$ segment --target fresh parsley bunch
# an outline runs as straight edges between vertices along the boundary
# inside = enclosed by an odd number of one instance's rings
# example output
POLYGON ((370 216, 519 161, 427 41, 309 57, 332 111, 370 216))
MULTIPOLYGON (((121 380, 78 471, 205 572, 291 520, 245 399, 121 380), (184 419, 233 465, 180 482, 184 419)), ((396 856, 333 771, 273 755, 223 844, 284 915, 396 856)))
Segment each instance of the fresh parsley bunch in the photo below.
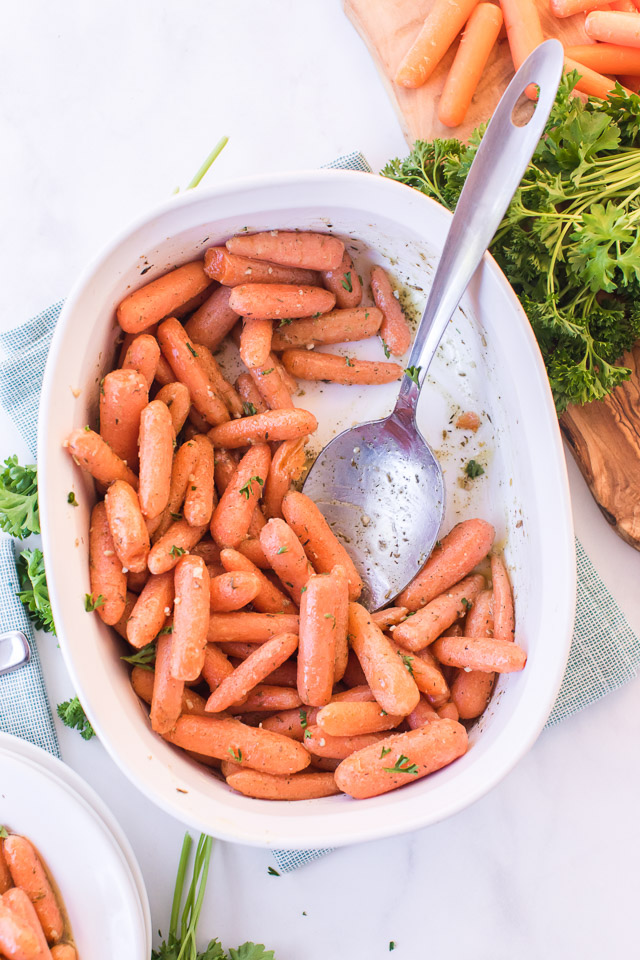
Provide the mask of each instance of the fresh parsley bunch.
POLYGON ((90 740, 95 736, 95 732, 85 713, 83 708, 77 696, 70 700, 57 704, 57 714, 65 726, 78 730, 83 739, 90 740))
POLYGON ((4 468, 0 474, 0 529, 17 538, 23 539, 31 535, 40 533, 36 469, 34 465, 23 467, 18 463, 18 458, 14 455, 4 460, 4 468))
MULTIPOLYGON (((619 84, 607 100, 590 99, 586 104, 570 94, 579 76, 575 71, 563 78, 545 133, 491 245, 491 251, 516 292, 528 316, 539 343, 559 414, 571 403, 580 404, 604 397, 629 376, 630 371, 618 362, 640 334, 640 96, 626 93, 619 84)), ((474 133, 468 146, 457 140, 416 141, 409 158, 389 162, 381 174, 412 186, 453 210, 484 132, 484 126, 474 133)))
POLYGON ((38 549, 23 551, 18 558, 17 567, 21 590, 16 594, 25 607, 30 618, 37 628, 55 634, 55 626, 52 613, 42 551, 38 549))

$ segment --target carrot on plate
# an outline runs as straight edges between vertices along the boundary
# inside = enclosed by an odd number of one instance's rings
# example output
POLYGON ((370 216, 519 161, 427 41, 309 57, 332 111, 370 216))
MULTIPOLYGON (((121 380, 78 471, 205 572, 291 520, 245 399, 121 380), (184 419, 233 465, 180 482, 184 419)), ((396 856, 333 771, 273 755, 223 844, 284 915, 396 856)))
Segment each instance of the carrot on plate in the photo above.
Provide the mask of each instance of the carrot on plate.
POLYGON ((526 652, 513 642, 488 638, 453 637, 445 636, 435 641, 433 651, 442 664, 465 669, 501 673, 520 671, 524 668, 527 658, 526 652))
MULTIPOLYGON (((8 909, 24 931, 25 939, 22 944, 8 945, 19 948, 17 954, 10 949, 7 953, 8 960, 12 960, 17 957, 21 960, 38 960, 52 957, 44 931, 33 904, 26 892, 20 887, 16 886, 5 892, 0 901, 3 907, 8 909), (27 931, 31 931, 36 943, 35 951, 28 943, 26 936, 27 931)), ((2 943, 0 938, 0 949, 2 949, 2 943)))
POLYGON ((336 620, 335 654, 334 669, 334 683, 339 683, 343 678, 347 669, 349 659, 348 630, 349 584, 346 568, 341 564, 336 564, 329 574, 336 584, 334 604, 334 613, 336 620))
POLYGON ((271 231, 234 237, 226 241, 226 248, 233 254, 269 261, 286 266, 303 268, 321 271, 335 269, 340 265, 344 252, 344 245, 341 240, 328 234, 308 232, 292 232, 273 230, 271 231))
POLYGON ((194 437, 179 446, 173 456, 168 501, 157 528, 152 535, 154 542, 161 538, 169 528, 171 524, 182 517, 182 510, 188 487, 194 476, 198 459, 199 449, 194 437))
POLYGON ((246 699, 242 699, 228 708, 228 712, 233 715, 243 715, 247 716, 254 712, 258 717, 258 722, 262 722, 262 714, 275 712, 302 707, 302 702, 295 688, 290 688, 283 686, 264 683, 257 684, 247 695, 246 699))
POLYGON ((132 333, 141 333, 153 324, 168 316, 208 288, 211 284, 211 278, 205 273, 203 260, 188 263, 161 276, 128 295, 117 308, 117 320, 124 331, 132 333))
POLYGON ((213 427, 207 434, 216 448, 221 447, 233 449, 255 444, 294 439, 307 436, 315 431, 317 424, 315 416, 310 412, 297 408, 271 410, 267 413, 250 416, 213 427))
POLYGON ((154 400, 147 405, 142 412, 140 419, 139 452, 140 464, 139 495, 140 508, 144 516, 151 519, 159 516, 167 505, 170 491, 174 441, 173 424, 170 412, 162 401, 154 400))
POLYGON ((175 592, 173 628, 171 650, 171 676, 178 680, 192 681, 198 678, 202 670, 209 623, 209 574, 202 558, 195 556, 182 556, 178 562, 174 574, 175 592))
POLYGON ((405 716, 414 709, 420 698, 420 693, 414 679, 406 669, 404 664, 380 629, 376 626, 367 610, 359 604, 351 602, 349 606, 349 641, 359 660, 370 688, 381 707, 389 714, 405 716))
POLYGON ((172 647, 173 639, 171 635, 158 636, 150 715, 151 727, 156 733, 163 735, 172 730, 182 712, 182 705, 184 689, 184 681, 173 677, 171 673, 172 647))
MULTIPOLYGON (((544 41, 544 37, 541 25, 539 13, 534 0, 500 0, 509 45, 514 68, 516 72, 531 52, 544 41)), ((527 88, 527 95, 532 99, 537 99, 537 94, 534 83, 527 88)))
POLYGON ((478 0, 436 0, 431 8, 423 26, 401 62, 395 75, 395 82, 403 87, 414 88, 422 86, 431 75, 444 56, 469 17, 478 0))
POLYGON ((463 32, 453 63, 447 76, 438 107, 438 120, 449 127, 456 127, 463 122, 491 52, 498 38, 503 22, 503 17, 500 7, 493 3, 481 2, 473 10, 463 32))
POLYGON ((330 573, 336 564, 342 566, 346 573, 349 584, 349 600, 356 600, 360 595, 363 584, 354 564, 345 548, 336 537, 319 509, 313 501, 303 493, 292 490, 285 495, 282 501, 282 511, 287 523, 293 530, 302 544, 311 563, 317 573, 330 573))
MULTIPOLYGON (((229 483, 223 493, 211 519, 210 529, 213 540, 222 548, 236 548, 247 536, 254 511, 261 496, 265 480, 268 474, 271 458, 270 447, 265 443, 252 445, 237 466, 229 483)), ((246 421, 233 421, 239 425, 246 421)))
POLYGON ((138 495, 131 485, 121 480, 116 480, 107 490, 105 496, 105 505, 109 527, 117 557, 128 572, 141 573, 147 570, 147 559, 150 548, 150 539, 140 507, 138 495))
POLYGON ((270 566, 264 554, 259 539, 250 537, 241 543, 238 548, 238 552, 249 559, 258 567, 263 570, 269 570, 270 566))
POLYGON ((251 560, 236 550, 230 549, 225 549, 220 552, 220 561, 227 572, 241 572, 253 575, 257 580, 259 587, 258 591, 254 596, 251 601, 255 610, 264 613, 296 613, 296 606, 251 560))
MULTIPOLYGON (((305 584, 300 603, 300 640, 297 664, 297 687, 303 703, 313 706, 321 706, 330 702, 334 683, 336 652, 336 636, 339 625, 335 610, 341 599, 336 596, 342 586, 345 601, 347 597, 347 581, 330 575, 311 575, 305 584)), ((342 622, 343 642, 346 638, 346 623, 342 622)))
POLYGON ((216 757, 221 760, 232 759, 253 769, 275 774, 288 774, 297 772, 308 766, 310 761, 308 752, 299 743, 271 731, 246 725, 235 719, 220 719, 213 717, 182 716, 178 721, 175 730, 166 738, 175 745, 208 756, 216 757))
POLYGON ((382 751, 377 744, 365 748, 345 759, 337 769, 335 775, 337 784, 343 792, 357 799, 363 799, 380 795, 396 788, 415 781, 447 765, 465 753, 468 745, 466 729, 460 724, 448 719, 440 719, 410 731, 393 735, 386 739, 382 751))
POLYGON ((0 896, 13 885, 13 882, 11 876, 3 851, 3 841, 0 837, 0 896))
POLYGON ((371 273, 371 288, 374 300, 382 315, 382 320, 378 332, 389 353, 395 356, 401 356, 407 351, 411 342, 411 331, 398 299, 395 295, 387 274, 382 267, 375 265, 371 273))
POLYGON ((290 489, 292 484, 301 478, 306 463, 305 442, 302 438, 282 442, 273 455, 270 469, 263 492, 263 507, 267 519, 274 518, 282 518, 282 499, 290 489))
POLYGON ((138 443, 140 416, 148 401, 148 386, 145 377, 135 370, 114 370, 107 374, 101 382, 99 402, 100 434, 114 453, 124 461, 132 470, 137 471, 138 465, 138 443))
POLYGON ((227 422, 230 418, 228 410, 211 381, 186 330, 178 320, 172 317, 160 324, 157 334, 160 347, 176 378, 188 387, 193 407, 212 425, 227 422))
POLYGON ((147 562, 151 574, 160 574, 168 571, 175 567, 181 557, 195 546, 203 536, 208 528, 204 525, 199 527, 191 526, 184 520, 176 520, 153 545, 150 551, 147 562))
POLYGON ((100 483, 106 486, 118 479, 128 482, 134 489, 138 490, 138 478, 121 458, 117 455, 100 435, 86 427, 73 430, 63 445, 69 452, 75 463, 87 472, 100 483))
POLYGON ((350 736, 333 736, 329 734, 316 724, 310 724, 305 729, 304 737, 302 741, 303 747, 315 756, 325 758, 341 760, 364 748, 374 746, 380 751, 380 742, 385 740, 391 735, 387 732, 380 732, 350 736))
POLYGON ((51 948, 51 956, 52 960, 77 960, 77 953, 75 948, 72 944, 66 943, 58 943, 51 948))
POLYGON ((425 605, 469 574, 478 563, 489 553, 495 536, 495 530, 488 522, 478 519, 470 519, 459 523, 441 541, 437 542, 427 562, 420 572, 398 598, 397 602, 413 611, 425 605))
POLYGON ((15 885, 21 888, 33 904, 38 918, 48 942, 53 944, 63 936, 64 922, 53 890, 46 874, 44 867, 33 846, 26 838, 11 833, 4 841, 4 854, 15 885))
POLYGON ((206 708, 208 712, 218 712, 225 710, 244 698, 276 668, 286 661, 296 651, 299 637, 295 634, 281 634, 256 647, 255 652, 237 666, 233 673, 224 679, 209 697, 206 708))
POLYGON ((335 309, 325 314, 304 319, 292 320, 286 324, 281 323, 273 329, 272 348, 276 350, 283 350, 292 347, 307 347, 307 345, 330 344, 355 341, 366 339, 377 334, 383 321, 382 311, 377 307, 356 307, 335 309))
POLYGON ((151 643, 157 636, 165 624, 166 620, 173 612, 174 594, 174 579, 172 570, 158 575, 152 575, 146 583, 133 608, 127 622, 126 635, 129 642, 135 647, 139 649, 151 643))
POLYGON ((246 372, 239 375, 235 383, 236 390, 243 402, 243 415, 253 415, 266 412, 269 408, 250 373, 246 372))
POLYGON ((414 680, 418 688, 428 699, 430 703, 436 707, 446 702, 450 695, 449 687, 441 670, 435 661, 430 655, 428 650, 412 654, 394 642, 393 638, 388 638, 391 645, 414 680))
POLYGON ((243 407, 241 399, 233 387, 224 376, 214 356, 207 346, 194 341, 194 347, 198 355, 198 359, 213 389, 221 399, 232 417, 239 417, 243 415, 243 407))
POLYGON ((280 369, 269 359, 267 365, 250 369, 249 374, 268 410, 290 409, 294 406, 288 389, 285 383, 280 369))
POLYGON ((566 56, 584 66, 597 71, 602 74, 631 74, 640 77, 640 52, 637 48, 611 43, 591 43, 589 44, 564 47, 566 56))
POLYGON ((229 300, 231 288, 222 286, 216 289, 196 312, 186 321, 184 328, 191 341, 204 345, 211 351, 216 350, 224 338, 228 334, 239 318, 238 314, 229 306, 229 300))
POLYGON ((420 609, 394 629, 394 640, 404 648, 413 652, 422 650, 430 644, 458 619, 463 617, 485 585, 484 577, 480 575, 472 575, 461 581, 420 609))
POLYGON ((273 328, 273 322, 268 319, 245 317, 243 322, 240 345, 240 357, 247 368, 262 367, 267 365, 271 347, 273 328))
POLYGON ((168 363, 165 357, 161 353, 156 371, 155 383, 161 387, 170 384, 176 380, 175 374, 168 363))
POLYGON ((276 283, 313 285, 318 283, 318 275, 316 271, 272 264, 267 261, 240 256, 229 252, 225 247, 212 247, 205 252, 205 270, 209 276, 226 286, 235 286, 248 283, 276 283))
MULTIPOLYGON (((462 719, 472 719, 480 715, 486 707, 491 695, 496 674, 490 672, 460 669, 454 678, 451 687, 451 699, 462 719)), ((467 614, 464 631, 466 636, 474 638, 478 637, 489 638, 493 636, 493 591, 484 589, 477 597, 471 609, 467 614)))
POLYGON ((155 378, 158 363, 160 356, 160 349, 156 338, 148 334, 142 334, 134 338, 127 351, 122 364, 122 369, 131 369, 141 374, 150 388, 155 378))
POLYGON ((367 361, 340 355, 302 349, 286 349, 281 356, 285 367, 293 376, 303 380, 332 382, 347 385, 380 385, 400 380, 403 374, 403 368, 396 363, 380 361, 367 361))
POLYGON ((332 736, 353 736, 386 731, 396 727, 404 720, 403 716, 388 714, 376 701, 340 701, 331 703, 321 707, 317 714, 316 723, 323 731, 332 736))
POLYGON ((321 287, 292 284, 244 284, 233 288, 229 301, 231 308, 246 318, 269 320, 280 320, 290 318, 309 317, 316 313, 326 313, 335 307, 335 295, 321 287))
POLYGON ((260 542, 266 558, 295 603, 299 604, 303 590, 314 571, 297 536, 284 520, 275 518, 268 521, 260 533, 260 542))
POLYGON ((299 627, 299 616, 290 614, 271 614, 248 612, 238 612, 226 614, 211 614, 209 621, 208 642, 237 642, 262 643, 279 634, 286 633, 298 633, 299 627))
POLYGON ((491 558, 491 569, 493 596, 492 610, 493 614, 493 636, 497 639, 502 640, 513 641, 515 633, 515 615, 512 591, 508 573, 501 557, 492 553, 491 558))
POLYGON ((391 626, 395 626, 403 621, 409 612, 408 607, 397 606, 385 608, 372 613, 372 619, 382 630, 386 630, 391 626))
POLYGON ((421 696, 420 701, 411 713, 407 716, 406 720, 411 730, 416 729, 429 722, 436 721, 440 719, 436 710, 428 701, 425 696, 421 696))
MULTIPOLYGON (((132 688, 139 698, 149 705, 152 705, 155 680, 155 671, 134 665, 130 679, 132 688)), ((204 708, 207 700, 183 684, 183 689, 180 710, 180 714, 202 716, 206 715, 204 708)), ((171 681, 177 685, 182 681, 171 681)))
POLYGON ((291 738, 299 742, 303 742, 306 729, 315 723, 315 718, 320 708, 313 708, 309 709, 303 706, 281 711, 265 719, 262 724, 264 728, 291 738))
POLYGON ((587 15, 585 22, 585 30, 590 39, 636 48, 640 47, 640 18, 637 13, 629 13, 617 11, 593 11, 587 15))
POLYGON ((235 571, 226 572, 212 578, 210 582, 210 612, 231 612, 241 609, 254 600, 260 590, 261 582, 258 576, 252 572, 235 571))
POLYGON ((341 261, 337 268, 321 271, 323 285, 335 295, 337 307, 346 309, 357 307, 362 301, 362 282, 354 266, 353 261, 349 253, 345 250, 341 261))
POLYGON ((186 386, 178 381, 173 381, 163 386, 156 395, 155 399, 164 402, 169 410, 172 419, 174 434, 177 436, 180 432, 186 420, 190 410, 191 402, 189 392, 186 386))
POLYGON ((199 526, 206 525, 210 522, 214 506, 215 493, 214 488, 214 453, 212 443, 206 435, 198 434, 190 441, 197 449, 197 456, 193 472, 189 475, 185 494, 183 512, 184 517, 191 526, 199 526))
POLYGON ((126 598, 126 575, 123 569, 121 560, 117 556, 109 525, 106 508, 104 502, 99 502, 94 507, 91 514, 89 537, 89 565, 91 596, 93 607, 105 624, 114 625, 120 620, 125 610, 126 598))
POLYGON ((232 674, 235 669, 224 652, 214 643, 207 642, 204 653, 204 661, 202 669, 202 677, 208 685, 210 693, 214 691, 224 679, 232 674))
POLYGON ((289 777, 283 776, 276 776, 247 769, 230 773, 226 779, 230 787, 247 796, 267 800, 302 800, 317 799, 337 794, 339 792, 332 772, 300 772, 289 777))

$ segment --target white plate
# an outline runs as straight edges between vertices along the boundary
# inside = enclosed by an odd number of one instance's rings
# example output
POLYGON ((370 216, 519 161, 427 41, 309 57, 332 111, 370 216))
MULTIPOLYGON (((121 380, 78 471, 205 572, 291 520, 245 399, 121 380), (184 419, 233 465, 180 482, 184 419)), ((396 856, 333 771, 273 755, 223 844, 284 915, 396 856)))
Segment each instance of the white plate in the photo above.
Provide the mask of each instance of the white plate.
POLYGON ((90 787, 60 761, 36 747, 6 734, 0 734, 0 822, 13 832, 26 836, 40 852, 56 882, 66 909, 81 960, 148 960, 151 949, 151 924, 148 903, 140 871, 130 846, 108 810, 90 787))

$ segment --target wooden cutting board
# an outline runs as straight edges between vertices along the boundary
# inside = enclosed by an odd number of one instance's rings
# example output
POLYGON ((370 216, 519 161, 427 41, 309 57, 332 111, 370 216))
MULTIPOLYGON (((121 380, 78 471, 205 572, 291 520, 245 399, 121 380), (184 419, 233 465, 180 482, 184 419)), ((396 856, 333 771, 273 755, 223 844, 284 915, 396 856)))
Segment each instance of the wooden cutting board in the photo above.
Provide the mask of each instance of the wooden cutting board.
MULTIPOLYGON (((500 40, 492 53, 464 124, 453 129, 442 126, 437 117, 438 102, 456 47, 451 49, 427 83, 415 91, 396 86, 392 79, 397 67, 419 31, 434 0, 344 0, 344 10, 367 46, 382 77, 409 144, 415 140, 454 137, 465 140, 479 124, 489 119, 514 72, 506 39, 500 40)), ((623 362, 633 370, 633 377, 605 400, 571 408, 561 417, 560 424, 578 465, 604 515, 619 535, 634 547, 640 550, 640 342, 623 362)), ((566 46, 590 42, 584 31, 584 14, 560 20, 550 14, 548 0, 537 0, 545 37, 558 37, 566 46)))

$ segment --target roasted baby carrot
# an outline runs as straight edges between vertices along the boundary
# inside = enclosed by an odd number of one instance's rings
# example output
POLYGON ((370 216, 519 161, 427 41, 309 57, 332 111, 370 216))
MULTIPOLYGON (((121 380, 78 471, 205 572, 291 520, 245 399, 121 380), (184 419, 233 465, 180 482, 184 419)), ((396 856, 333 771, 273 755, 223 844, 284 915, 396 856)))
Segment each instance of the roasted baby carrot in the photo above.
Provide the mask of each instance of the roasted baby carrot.
MULTIPOLYGON (((132 688, 139 698, 148 704, 152 704, 155 679, 155 671, 134 666, 130 677, 132 688)), ((180 714, 206 716, 205 709, 206 699, 183 684, 183 690, 180 708, 180 714)), ((179 684, 180 681, 173 681, 179 684)))
POLYGON ((295 688, 290 688, 263 683, 259 683, 250 691, 246 697, 229 707, 228 712, 233 715, 244 715, 270 713, 301 707, 302 702, 295 688))
POLYGON ((105 495, 105 505, 109 527, 117 556, 123 567, 132 572, 139 573, 146 571, 148 554, 150 549, 150 540, 136 491, 126 481, 116 480, 108 489, 105 495))
POLYGON ((215 447, 234 449, 253 444, 287 440, 305 437, 314 432, 317 427, 317 421, 313 413, 300 409, 276 409, 265 413, 247 417, 213 427, 208 434, 215 447))
POLYGON ((399 606, 395 607, 390 607, 377 611, 372 614, 372 619, 380 629, 384 630, 391 626, 395 626, 405 619, 409 611, 406 607, 399 606))
POLYGON ((339 701, 322 706, 317 715, 316 724, 326 733, 332 736, 353 736, 386 731, 398 726, 405 719, 401 716, 389 714, 375 701, 339 701))
POLYGON ((458 619, 464 616, 480 591, 485 585, 484 578, 480 575, 473 575, 466 578, 428 604, 395 628, 394 633, 394 640, 407 650, 414 651, 422 650, 430 644, 458 619))
POLYGON ((269 570, 270 566, 261 547, 259 539, 250 537, 241 543, 238 548, 238 552, 249 559, 262 570, 269 570))
POLYGON ((240 357, 247 368, 266 367, 271 349, 273 326, 272 320, 267 319, 257 319, 246 316, 243 322, 240 345, 240 357))
POLYGON ((405 716, 412 711, 420 699, 420 693, 413 678, 384 635, 371 619, 367 610, 358 603, 349 603, 349 641, 359 660, 369 686, 381 707, 390 714, 405 716))
POLYGON ((214 504, 214 453, 212 443, 206 435, 196 435, 191 442, 196 446, 197 456, 194 468, 187 482, 183 511, 184 518, 192 526, 198 526, 207 525, 211 520, 214 504))
POLYGON ((13 882, 11 876, 3 851, 3 841, 0 837, 0 896, 13 885, 13 882))
POLYGON ((236 571, 232 572, 226 572, 211 579, 210 584, 210 611, 223 613, 239 610, 253 601, 260 590, 261 582, 256 574, 248 572, 236 571))
POLYGON ((150 388, 155 378, 158 363, 160 356, 160 349, 156 338, 148 334, 142 334, 134 338, 125 355, 122 365, 123 370, 131 369, 141 374, 150 388))
POLYGON ((48 943, 54 943, 62 937, 64 926, 63 918, 54 893, 43 866, 31 843, 24 837, 12 834, 5 839, 4 852, 15 886, 20 887, 32 902, 48 943))
POLYGON ((362 301, 362 282, 354 266, 352 258, 345 249, 340 263, 337 268, 321 271, 323 285, 335 295, 337 307, 346 309, 357 307, 362 301))
POLYGON ((207 346, 209 350, 214 351, 239 319, 238 314, 229 307, 229 300, 231 289, 227 287, 218 287, 203 304, 185 323, 185 330, 191 341, 207 346))
POLYGON ((309 708, 302 706, 279 712, 265 719, 262 723, 263 728, 291 738, 301 743, 304 738, 305 730, 314 724, 319 708, 309 708))
POLYGON ((496 639, 510 641, 514 640, 515 628, 515 616, 512 591, 508 573, 501 557, 494 554, 491 558, 491 568, 493 599, 492 607, 493 613, 493 635, 496 639))
POLYGON ((237 379, 235 385, 236 390, 243 402, 243 415, 252 415, 266 412, 269 408, 252 377, 249 373, 242 373, 237 379))
POLYGON ((145 407, 140 418, 139 452, 140 464, 139 496, 140 508, 145 517, 152 519, 160 515, 168 504, 171 480, 174 436, 172 420, 168 408, 162 401, 154 400, 145 407))
POLYGON ((479 519, 470 519, 457 524, 441 542, 437 543, 425 566, 398 598, 398 603, 413 611, 425 605, 469 574, 478 563, 488 554, 495 536, 495 529, 488 523, 479 519))
POLYGON ((272 775, 247 769, 230 773, 226 779, 230 787, 247 796, 267 800, 303 800, 318 799, 339 793, 333 774, 329 772, 300 772, 289 777, 272 775))
MULTIPOLYGON (((265 443, 252 445, 238 464, 228 485, 224 491, 212 516, 210 528, 213 539, 222 548, 236 548, 248 534, 253 514, 261 495, 271 462, 271 454, 269 446, 265 443)), ((234 421, 239 424, 244 421, 234 421)))
POLYGON ((237 666, 233 673, 224 679, 212 693, 207 702, 207 711, 216 713, 226 709, 246 697, 253 688, 267 677, 271 671, 282 664, 294 653, 298 645, 298 636, 294 634, 281 634, 256 647, 255 652, 237 666))
POLYGON ((167 273, 130 294, 121 302, 117 309, 117 318, 120 325, 125 332, 139 333, 171 314, 210 286, 211 278, 205 273, 203 261, 194 261, 167 273))
POLYGON ((336 309, 318 317, 294 320, 287 324, 276 325, 273 332, 272 347, 275 351, 295 347, 307 347, 307 345, 330 344, 362 340, 375 335, 379 331, 383 318, 382 311, 376 307, 357 307, 336 309))
POLYGON ((381 385, 401 379, 403 372, 402 366, 391 362, 360 360, 354 357, 344 356, 321 352, 298 349, 287 349, 281 354, 285 368, 294 376, 302 380, 334 382, 349 385, 381 385))
POLYGON ((321 287, 292 284, 244 284, 233 288, 229 301, 230 307, 246 318, 269 320, 280 320, 290 318, 309 317, 316 313, 326 313, 335 307, 335 296, 329 291, 321 287))
POLYGON ((346 589, 346 580, 341 581, 330 575, 312 575, 307 581, 300 602, 300 642, 297 665, 298 676, 297 685, 302 701, 308 705, 319 706, 330 702, 334 682, 336 651, 336 632, 338 625, 335 613, 336 593, 341 583, 346 589))
POLYGON ((447 765, 467 751, 467 732, 461 724, 446 719, 427 723, 417 729, 387 737, 382 751, 377 743, 361 750, 344 760, 336 770, 336 782, 342 791, 357 799, 362 799, 380 795, 396 788, 415 781, 447 765))
POLYGON ((298 633, 299 627, 299 616, 287 614, 271 614, 247 612, 224 614, 214 614, 210 615, 208 638, 209 642, 238 642, 263 643, 273 637, 283 633, 298 633))
POLYGON ((395 356, 400 356, 407 351, 411 342, 411 331, 398 299, 394 296, 394 292, 386 272, 379 266, 374 266, 371 275, 371 288, 374 300, 382 315, 382 320, 378 332, 389 353, 395 356))
POLYGON ((173 523, 182 516, 182 510, 188 487, 194 480, 199 451, 199 447, 194 437, 181 445, 175 452, 172 465, 168 501, 160 522, 153 534, 153 540, 156 541, 162 537, 173 523))
POLYGON ((604 0, 551 0, 550 5, 551 12, 558 18, 563 18, 571 16, 578 13, 587 12, 597 9, 613 9, 613 6, 604 2, 604 0))
POLYGON ((208 756, 216 757, 222 760, 231 759, 246 765, 250 768, 273 774, 289 774, 298 772, 309 765, 309 755, 303 746, 292 740, 267 730, 247 726, 236 719, 218 719, 214 717, 183 717, 178 720, 175 731, 168 736, 169 741, 177 746, 208 756))
POLYGON ((121 458, 115 454, 111 448, 100 435, 85 427, 74 430, 65 441, 64 446, 69 452, 76 464, 86 471, 100 483, 106 486, 118 479, 126 480, 136 491, 138 487, 138 478, 121 458))
POLYGON ((640 17, 635 13, 629 13, 618 11, 593 11, 587 15, 585 22, 585 30, 590 39, 637 48, 640 47, 640 17))
POLYGON ((155 399, 159 400, 165 403, 171 415, 175 436, 179 434, 188 416, 191 404, 189 392, 185 385, 178 381, 174 381, 163 386, 156 395, 155 399))
POLYGON ((124 461, 132 470, 137 471, 138 465, 138 441, 140 416, 148 401, 148 385, 143 375, 134 370, 116 370, 107 374, 101 382, 99 402, 100 408, 100 434, 114 453, 124 461))
POLYGON ((302 743, 304 748, 315 756, 334 759, 342 760, 354 753, 368 747, 374 747, 380 752, 380 742, 385 740, 391 735, 386 732, 371 733, 354 736, 332 736, 316 724, 306 727, 302 743))
POLYGON ((446 719, 455 721, 459 721, 459 713, 457 707, 452 701, 449 701, 437 709, 438 716, 442 719, 446 719))
POLYGON ((527 656, 525 651, 513 642, 494 639, 444 636, 435 641, 433 651, 442 664, 466 669, 501 673, 519 671, 523 669, 526 663, 527 656))
POLYGON ((294 532, 284 520, 276 518, 269 520, 260 533, 260 542, 266 557, 272 568, 295 602, 299 604, 303 589, 314 572, 300 543, 294 532))
POLYGON ((150 551, 148 558, 148 566, 151 573, 156 574, 164 573, 175 567, 181 556, 192 549, 202 537, 207 530, 206 526, 198 527, 190 526, 184 519, 173 522, 166 532, 155 542, 150 551))
POLYGON ((164 635, 158 638, 150 716, 151 726, 154 731, 162 736, 172 730, 182 712, 182 704, 184 689, 184 680, 174 678, 171 674, 172 648, 173 639, 172 635, 164 635))
POLYGON ((196 680, 200 674, 204 661, 204 649, 206 644, 209 624, 209 574, 202 558, 195 556, 182 556, 176 566, 174 578, 175 588, 174 617, 171 650, 171 676, 178 680, 189 681, 196 680))
POLYGON ((204 656, 204 661, 202 669, 202 677, 208 685, 210 692, 214 691, 224 679, 232 674, 234 669, 227 656, 220 649, 217 644, 208 642, 205 647, 204 656))
POLYGON ((225 247, 212 247, 205 252, 205 270, 209 276, 226 286, 235 286, 248 283, 276 283, 313 285, 318 283, 318 275, 315 271, 290 267, 285 267, 260 260, 231 254, 225 247))
POLYGON ((296 613, 296 606, 290 599, 271 582, 253 562, 238 551, 231 549, 225 549, 220 552, 220 560, 224 568, 229 572, 237 571, 251 574, 256 577, 259 585, 259 590, 252 599, 254 609, 263 613, 296 613))
POLYGON ((346 568, 341 564, 336 564, 332 569, 329 575, 335 583, 334 604, 333 613, 336 619, 335 646, 334 683, 339 683, 343 678, 346 672, 349 658, 348 631, 349 583, 346 568))
POLYGON ((52 960, 77 960, 77 953, 74 946, 68 943, 61 943, 54 945, 51 949, 51 956, 52 960))
POLYGON ((267 409, 274 410, 289 409, 294 408, 290 393, 285 383, 280 369, 271 361, 271 353, 266 365, 249 369, 249 374, 267 409))
POLYGON ((430 705, 426 697, 422 696, 420 701, 411 713, 406 717, 408 725, 412 730, 422 726, 426 723, 439 720, 438 714, 434 707, 430 705))
POLYGON ((273 455, 270 469, 263 493, 263 508, 267 518, 282 518, 282 499, 291 487, 292 483, 300 479, 306 463, 305 444, 302 438, 281 443, 273 455))
POLYGON ((448 685, 444 676, 434 659, 430 656, 428 651, 423 651, 412 655, 405 649, 395 643, 393 639, 389 637, 389 642, 414 680, 419 690, 428 697, 430 703, 436 706, 441 705, 449 699, 450 693, 448 685))
POLYGON ((152 575, 146 584, 137 600, 127 623, 127 639, 135 647, 139 649, 152 642, 163 627, 166 620, 173 612, 174 594, 174 580, 172 570, 158 575, 152 575))
POLYGON ((28 924, 21 920, 5 901, 4 897, 0 897, 0 949, 7 960, 47 960, 47 953, 42 950, 35 933, 28 924))
POLYGON ((91 595, 93 607, 105 624, 112 625, 118 622, 124 613, 126 598, 126 576, 116 552, 108 521, 106 508, 104 502, 98 502, 92 510, 89 535, 89 564, 91 595))
POLYGON ((468 19, 478 0, 437 0, 431 8, 424 24, 418 35, 400 63, 395 76, 395 82, 403 87, 414 88, 420 87, 431 75, 468 19))
POLYGON ((227 249, 233 254, 269 261, 281 265, 322 271, 337 268, 341 262, 344 251, 344 244, 338 238, 325 234, 306 232, 290 232, 274 230, 273 231, 233 237, 226 242, 227 249))
POLYGON ((449 127, 456 127, 463 122, 491 52, 496 42, 503 23, 503 17, 499 6, 492 3, 481 2, 473 10, 463 32, 453 63, 447 76, 438 107, 438 120, 449 127))
POLYGON ((349 583, 349 597, 352 601, 358 598, 362 589, 362 581, 353 563, 346 550, 335 536, 321 512, 313 501, 304 494, 297 491, 289 491, 282 500, 282 509, 285 519, 303 545, 308 558, 317 573, 330 573, 334 566, 339 565, 345 569, 349 583))
POLYGON ((224 376, 212 352, 204 345, 193 342, 198 354, 198 358, 214 390, 223 401, 231 417, 239 417, 243 415, 243 407, 241 399, 233 387, 224 376))
POLYGON ((192 343, 186 330, 176 318, 169 318, 160 325, 157 333, 160 347, 176 378, 187 386, 194 408, 212 425, 223 423, 229 420, 229 411, 216 391, 198 355, 196 347, 192 343))
MULTIPOLYGON (((10 949, 7 954, 8 960, 12 960, 17 956, 26 960, 40 960, 40 958, 52 958, 43 929, 33 904, 23 889, 16 886, 7 891, 1 898, 2 907, 8 909, 16 920, 21 926, 25 933, 30 930, 35 939, 37 945, 35 951, 23 941, 23 945, 13 944, 14 948, 21 946, 17 953, 10 949)), ((0 937, 0 949, 2 949, 2 943, 0 937)))

